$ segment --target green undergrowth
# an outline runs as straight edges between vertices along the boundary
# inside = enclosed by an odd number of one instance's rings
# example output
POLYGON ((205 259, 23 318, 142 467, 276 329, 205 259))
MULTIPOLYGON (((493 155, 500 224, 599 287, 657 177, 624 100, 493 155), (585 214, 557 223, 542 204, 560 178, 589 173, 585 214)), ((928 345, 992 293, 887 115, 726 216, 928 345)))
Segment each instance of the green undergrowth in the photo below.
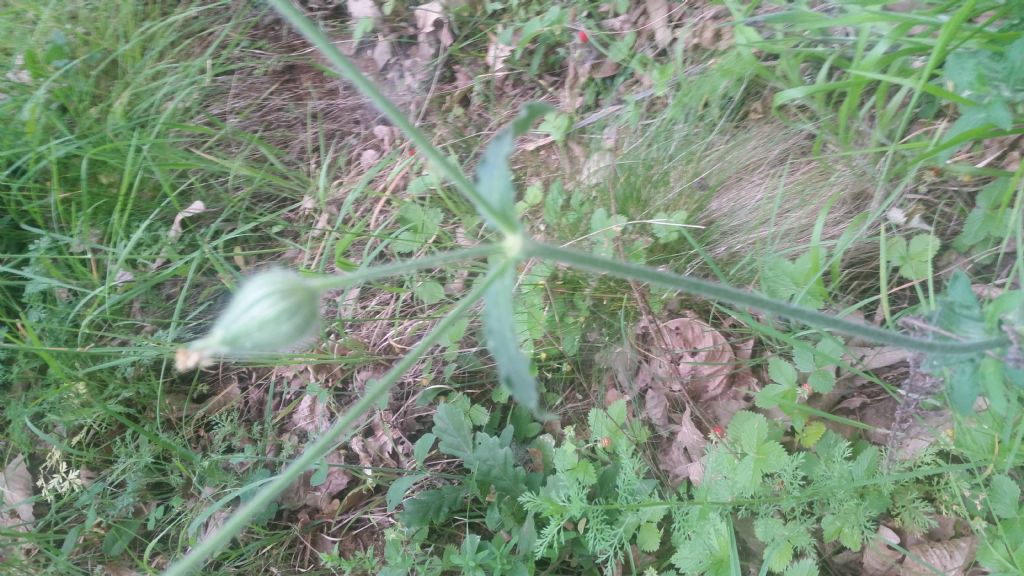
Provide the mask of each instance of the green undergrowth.
MULTIPOLYGON (((844 1, 828 12, 806 3, 724 3, 734 16, 737 46, 713 55, 683 51, 653 57, 635 46, 636 35, 599 33, 599 6, 553 7, 534 2, 468 4, 453 13, 456 61, 482 59, 490 20, 502 19, 494 39, 516 43, 508 62, 517 79, 555 74, 583 40, 623 67, 615 76, 583 84, 584 110, 622 104, 615 119, 573 132, 569 115, 530 113, 493 139, 478 166, 478 182, 451 178, 478 148, 475 137, 442 150, 418 141, 416 158, 397 148, 333 198, 335 175, 353 170, 337 142, 311 144, 316 166, 308 170, 258 134, 244 134, 206 110, 241 66, 262 12, 231 11, 228 3, 6 3, 0 52, 5 60, 0 138, 0 352, 5 462, 25 453, 36 485, 29 531, 5 523, 0 534, 19 551, 0 554, 6 574, 86 574, 123 565, 143 574, 179 569, 183 557, 207 575, 301 569, 313 574, 817 574, 840 555, 874 547, 880 524, 920 536, 942 517, 957 519, 957 536, 978 536, 977 564, 1002 575, 1024 570, 1020 513, 1024 375, 1016 339, 1024 322, 1021 168, 978 164, 987 142, 1020 132, 1020 9, 1003 2, 924 2, 909 12, 844 1), (363 395, 316 381, 301 391, 340 415, 327 436, 299 441, 278 432, 299 406, 272 378, 242 385, 267 392, 254 406, 184 412, 267 367, 290 362, 333 367, 347 379, 366 365, 414 367, 423 386, 402 391, 435 411, 409 432, 412 468, 398 471, 341 463, 368 496, 359 511, 382 518, 376 543, 353 552, 343 544, 369 526, 346 518, 334 551, 311 554, 304 543, 337 517, 302 522, 266 491, 311 470, 308 489, 325 482, 329 462, 312 451, 348 438, 361 410, 377 407, 401 374, 370 379, 363 395), (608 366, 595 358, 634 338, 644 312, 637 295, 660 321, 687 310, 712 323, 728 318, 732 337, 756 337, 754 401, 721 427, 703 425, 702 480, 674 486, 658 465, 659 433, 646 424, 641 397, 604 403, 608 366), (271 261, 303 270, 293 287, 372 274, 370 263, 408 258, 407 273, 430 254, 495 235, 507 240, 488 253, 492 265, 442 263, 402 280, 373 277, 362 291, 401 296, 338 322, 342 301, 331 300, 320 333, 337 338, 349 353, 242 357, 254 370, 175 371, 170 358, 182 341, 224 345, 213 318, 247 273, 271 261), (858 373, 877 395, 899 397, 898 386, 860 369, 843 356, 860 341, 727 300, 683 295, 666 273, 692 274, 768 295, 779 311, 874 316, 887 330, 926 326, 913 342, 956 348, 959 342, 1002 341, 994 353, 917 355, 912 362, 941 382, 917 414, 921 419, 952 409, 952 427, 913 459, 868 441, 864 422, 814 409, 808 400, 837 390, 837 374, 858 373), (592 156, 611 152, 614 166, 534 176, 536 159, 517 156, 532 174, 516 195, 507 156, 533 119, 560 154, 617 130, 616 143, 588 146, 592 156), (438 336, 424 331, 408 356, 374 357, 353 335, 378 312, 390 329, 409 321, 448 323, 438 336), (579 251, 514 267, 521 231, 579 251), (373 179, 389 184, 411 172, 407 187, 377 221, 361 206, 382 201, 373 179), (468 317, 470 302, 450 286, 458 280, 486 301, 482 329, 468 317), (654 96, 640 102, 620 93, 636 75, 650 78, 654 96), (309 215, 311 205, 331 214, 326 230, 309 215), (248 516, 225 530, 224 518, 241 508, 248 516), (766 91, 774 95, 770 111, 753 112, 766 91), (177 220, 198 199, 205 209, 177 220), (616 259, 648 268, 612 268, 616 259)), ((503 104, 492 78, 472 88, 486 103, 503 104)), ((395 16, 412 7, 385 3, 395 16)))
MULTIPOLYGON (((255 136, 235 133, 205 111, 223 89, 218 79, 233 73, 232 53, 243 48, 252 18, 230 12, 229 3, 7 2, 2 8, 3 99, 0 103, 0 238, 0 386, 4 394, 2 446, 6 462, 19 453, 27 455, 34 484, 35 520, 26 534, 4 523, 2 562, 6 574, 86 574, 106 566, 153 566, 183 552, 199 534, 194 523, 205 507, 199 496, 255 483, 270 465, 241 472, 228 465, 242 454, 253 456, 274 441, 271 422, 238 422, 229 415, 210 418, 181 411, 182 397, 199 403, 221 386, 204 378, 178 378, 168 360, 175 342, 192 337, 223 300, 224 287, 240 277, 239 263, 254 265, 278 257, 302 238, 302 228, 283 219, 317 183, 301 172, 283 167, 279 152, 255 136), (176 223, 176 215, 202 200, 206 209, 176 223)), ((224 568, 255 565, 251 550, 225 558, 224 568)), ((287 542, 288 530, 267 533, 267 542, 287 542)))

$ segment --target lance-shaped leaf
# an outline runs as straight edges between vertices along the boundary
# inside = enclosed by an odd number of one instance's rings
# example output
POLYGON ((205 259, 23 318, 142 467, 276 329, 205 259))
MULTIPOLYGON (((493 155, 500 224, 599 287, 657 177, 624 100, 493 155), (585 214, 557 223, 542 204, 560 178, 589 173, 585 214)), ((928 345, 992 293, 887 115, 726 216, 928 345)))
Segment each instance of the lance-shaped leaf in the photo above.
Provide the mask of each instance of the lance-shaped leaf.
MULTIPOLYGON (((488 221, 489 225, 499 230, 519 230, 520 226, 515 214, 515 193, 512 175, 508 160, 513 150, 516 138, 526 132, 535 120, 553 109, 549 105, 541 103, 528 103, 523 108, 519 115, 494 138, 482 155, 477 171, 476 186, 484 202, 488 203, 495 218, 501 218, 500 222, 488 221)), ((485 216, 489 211, 481 210, 485 216)))
POLYGON ((517 402, 536 412, 539 405, 539 396, 536 382, 530 370, 530 361, 520 348, 515 330, 513 295, 515 285, 514 264, 508 260, 497 265, 503 267, 498 277, 487 291, 484 297, 483 321, 485 338, 488 349, 496 361, 501 384, 506 387, 517 402))

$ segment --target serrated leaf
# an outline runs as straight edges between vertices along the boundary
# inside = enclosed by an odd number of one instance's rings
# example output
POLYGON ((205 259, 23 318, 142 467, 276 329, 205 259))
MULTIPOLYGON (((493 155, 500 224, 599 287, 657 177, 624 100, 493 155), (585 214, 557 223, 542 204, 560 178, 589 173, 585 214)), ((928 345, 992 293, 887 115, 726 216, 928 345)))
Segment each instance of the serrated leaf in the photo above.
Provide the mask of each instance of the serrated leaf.
POLYGON ((499 380, 517 402, 535 412, 539 409, 539 395, 536 382, 530 370, 530 362, 519 346, 519 340, 515 330, 516 326, 513 299, 515 279, 513 266, 505 266, 499 277, 490 287, 484 296, 483 324, 487 346, 497 365, 499 380))
POLYGON ((998 517, 1007 519, 1016 518, 1019 513, 1021 490, 1018 484, 1011 478, 1004 474, 997 474, 992 477, 988 493, 988 498, 993 514, 998 517))
POLYGON ((461 486, 446 486, 439 489, 421 492, 416 497, 405 502, 404 510, 398 514, 400 521, 407 527, 413 530, 442 522, 449 518, 453 511, 461 506, 466 493, 465 489, 461 486))
POLYGON ((815 393, 826 394, 833 390, 835 382, 835 375, 831 370, 819 369, 811 373, 808 378, 808 384, 815 393))
POLYGON ((902 266, 906 260, 907 254, 907 242, 903 237, 897 236, 887 241, 886 252, 885 256, 893 266, 902 266))
POLYGON ((816 564, 813 559, 807 558, 803 558, 791 564, 785 571, 784 576, 818 576, 819 572, 816 564))
POLYGON ((516 138, 526 132, 535 120, 553 109, 550 105, 539 103, 529 103, 523 107, 518 117, 496 135, 483 153, 477 169, 476 184, 483 201, 488 204, 490 210, 477 208, 479 213, 486 214, 488 218, 499 218, 501 221, 488 221, 489 225, 500 230, 515 230, 521 228, 515 216, 515 194, 512 173, 508 164, 508 160, 514 148, 516 138))
POLYGON ((393 480, 387 491, 386 496, 387 511, 390 513, 394 511, 404 498, 406 493, 415 484, 429 475, 423 473, 405 476, 393 480))
POLYGON ((450 404, 444 403, 439 406, 433 418, 434 423, 433 432, 440 440, 438 448, 441 452, 464 460, 471 458, 474 451, 473 434, 470 422, 465 412, 450 404))
POLYGON ((433 305, 441 301, 445 298, 445 294, 443 286, 439 283, 435 281, 426 281, 419 284, 414 290, 415 296, 426 305, 433 305))
POLYGON ((516 466, 516 460, 513 451, 498 438, 478 432, 476 444, 472 457, 465 461, 465 465, 474 472, 479 481, 494 487, 499 493, 518 495, 525 489, 525 470, 521 467, 516 466))
POLYGON ((809 347, 795 347, 793 353, 793 360, 798 370, 802 372, 811 372, 815 370, 817 365, 813 349, 809 347))
POLYGON ((660 547, 661 543, 662 531, 655 523, 648 522, 641 525, 637 533, 636 539, 636 543, 639 549, 644 552, 651 553, 656 552, 660 547))
POLYGON ((768 434, 768 423, 764 416, 750 411, 740 411, 735 414, 728 426, 728 432, 729 438, 738 443, 743 452, 747 454, 755 453, 759 445, 767 440, 768 434))
POLYGON ((825 425, 819 421, 814 421, 807 424, 800 432, 797 437, 802 446, 809 449, 814 447, 821 439, 827 429, 825 425))
POLYGON ((786 386, 795 387, 797 383, 798 374, 795 368, 783 359, 776 357, 771 357, 768 362, 768 372, 769 376, 773 382, 786 386))
POLYGON ((793 386, 788 386, 780 384, 769 384, 756 394, 755 398, 755 402, 758 407, 765 409, 769 409, 781 405, 787 405, 795 403, 797 399, 797 389, 793 386))
POLYGON ((913 237, 907 246, 905 255, 899 271, 902 276, 911 280, 922 280, 928 278, 931 272, 931 261, 938 252, 941 244, 938 238, 930 234, 920 234, 913 237))

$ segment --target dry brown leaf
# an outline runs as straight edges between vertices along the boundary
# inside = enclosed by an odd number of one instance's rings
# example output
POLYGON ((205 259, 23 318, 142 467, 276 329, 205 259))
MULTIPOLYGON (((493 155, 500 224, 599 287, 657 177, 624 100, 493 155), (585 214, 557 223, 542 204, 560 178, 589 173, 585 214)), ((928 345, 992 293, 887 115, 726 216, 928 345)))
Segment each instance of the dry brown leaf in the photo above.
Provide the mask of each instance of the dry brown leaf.
POLYGON ((418 32, 417 37, 422 53, 433 52, 433 46, 428 46, 431 39, 436 38, 443 47, 448 47, 455 41, 451 32, 442 2, 436 0, 419 6, 414 9, 414 15, 418 32))
POLYGON ((886 346, 880 347, 847 347, 847 353, 843 357, 843 361, 852 366, 864 371, 871 371, 886 367, 908 360, 911 353, 904 349, 886 346))
POLYGON ((949 410, 925 412, 912 422, 909 427, 899 440, 894 456, 896 460, 904 461, 913 459, 917 456, 926 448, 953 429, 953 416, 949 410))
POLYGON ((238 382, 234 382, 200 404, 190 403, 188 395, 173 393, 165 394, 163 400, 163 416, 168 418, 175 419, 198 414, 214 415, 231 406, 236 404, 242 395, 238 382))
POLYGON ((645 411, 649 420, 659 431, 663 431, 667 429, 669 425, 669 401, 662 387, 652 387, 647 390, 645 397, 645 411))
POLYGON ((182 232, 182 221, 186 218, 203 213, 207 210, 203 201, 196 200, 183 210, 177 213, 174 219, 168 234, 168 238, 173 240, 180 236, 182 232))
POLYGON ((635 30, 637 22, 644 8, 638 6, 634 9, 615 17, 606 19, 600 21, 600 28, 605 31, 619 33, 624 33, 635 30))
POLYGON ((513 46, 500 43, 495 36, 489 43, 485 61, 493 73, 501 73, 505 70, 507 58, 515 51, 513 46))
POLYGON ((691 31, 686 43, 688 47, 698 47, 708 50, 723 50, 732 46, 733 42, 733 30, 723 22, 712 20, 704 20, 697 24, 691 31))
POLYGON ((976 538, 971 536, 942 542, 932 542, 919 544, 908 548, 909 553, 904 561, 900 576, 935 576, 936 573, 948 576, 962 576, 973 561, 976 549, 976 538))
POLYGON ((902 553, 889 546, 889 544, 899 545, 901 541, 899 536, 892 530, 886 526, 880 525, 875 538, 865 548, 861 564, 863 576, 894 576, 900 572, 899 562, 903 557, 902 553))
MULTIPOLYGON (((3 493, 3 506, 0 510, 0 529, 22 532, 29 532, 35 520, 32 500, 33 494, 33 482, 31 474, 26 465, 24 456, 20 454, 12 459, 0 474, 0 489, 3 493)), ((0 563, 4 562, 5 556, 9 550, 23 557, 31 553, 31 545, 26 544, 25 541, 7 537, 0 537, 0 563)))
POLYGON ((387 39, 382 36, 378 36, 378 40, 372 52, 372 57, 378 71, 382 70, 393 57, 393 49, 391 40, 387 39))
POLYGON ((200 538, 200 541, 205 541, 217 532, 218 532, 231 515, 233 510, 228 508, 222 507, 215 511, 206 521, 203 526, 200 538))
POLYGON ((330 427, 330 415, 326 406, 317 396, 308 394, 302 397, 302 399, 292 415, 291 422, 294 429, 303 431, 311 436, 318 435, 330 427))
POLYGON ((615 155, 610 150, 601 150, 587 155, 579 174, 579 182, 581 186, 590 187, 609 180, 614 175, 616 163, 615 155))
POLYGON ((0 488, 3 492, 4 500, 4 508, 0 517, 0 523, 4 528, 8 528, 31 524, 35 519, 31 500, 34 494, 32 477, 26 465, 24 456, 19 454, 10 461, 0 476, 0 488))
POLYGON ((711 414, 715 422, 722 427, 726 427, 737 412, 748 409, 752 404, 752 399, 748 395, 750 388, 745 384, 741 385, 734 377, 734 383, 725 392, 702 404, 706 412, 711 414))
POLYGON ((659 49, 664 49, 670 44, 673 38, 673 34, 669 26, 668 18, 669 12, 667 0, 647 0, 645 1, 649 25, 653 27, 655 42, 659 49))
POLYGON ((370 148, 362 151, 359 158, 360 167, 365 171, 370 169, 381 159, 381 154, 378 150, 370 148))
POLYGON ((691 411, 687 409, 682 416, 674 437, 664 441, 659 452, 659 466, 668 473, 670 482, 676 486, 688 479, 695 485, 699 485, 703 479, 704 468, 702 460, 707 440, 692 421, 691 411))
POLYGON ((383 15, 374 0, 346 0, 346 7, 352 19, 357 21, 367 18, 377 20, 383 15))
POLYGON ((352 476, 341 465, 345 464, 342 455, 337 452, 332 452, 325 457, 328 468, 325 481, 317 486, 311 486, 311 480, 316 470, 306 471, 281 496, 280 503, 283 508, 294 509, 304 507, 310 507, 320 512, 325 512, 335 509, 332 505, 338 494, 347 488, 352 476))
POLYGON ((735 359, 731 346, 722 334, 702 321, 683 317, 662 323, 659 328, 666 340, 666 345, 669 349, 661 353, 670 355, 674 375, 678 383, 669 383, 669 388, 678 389, 684 387, 693 399, 699 402, 711 399, 725 391, 735 359))
POLYGON ((138 576, 140 573, 120 563, 114 563, 103 565, 103 576, 138 576))

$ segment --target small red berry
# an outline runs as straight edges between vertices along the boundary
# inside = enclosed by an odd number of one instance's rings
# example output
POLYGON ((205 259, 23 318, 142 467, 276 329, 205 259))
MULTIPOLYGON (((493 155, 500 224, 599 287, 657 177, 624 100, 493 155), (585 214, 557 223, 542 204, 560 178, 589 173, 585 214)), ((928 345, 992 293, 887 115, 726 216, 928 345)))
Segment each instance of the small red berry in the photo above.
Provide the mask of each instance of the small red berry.
POLYGON ((578 37, 581 43, 588 43, 589 41, 589 37, 585 31, 581 30, 578 33, 578 37))
POLYGON ((718 437, 722 437, 724 436, 724 432, 721 426, 715 426, 712 431, 713 431, 714 435, 718 437))

